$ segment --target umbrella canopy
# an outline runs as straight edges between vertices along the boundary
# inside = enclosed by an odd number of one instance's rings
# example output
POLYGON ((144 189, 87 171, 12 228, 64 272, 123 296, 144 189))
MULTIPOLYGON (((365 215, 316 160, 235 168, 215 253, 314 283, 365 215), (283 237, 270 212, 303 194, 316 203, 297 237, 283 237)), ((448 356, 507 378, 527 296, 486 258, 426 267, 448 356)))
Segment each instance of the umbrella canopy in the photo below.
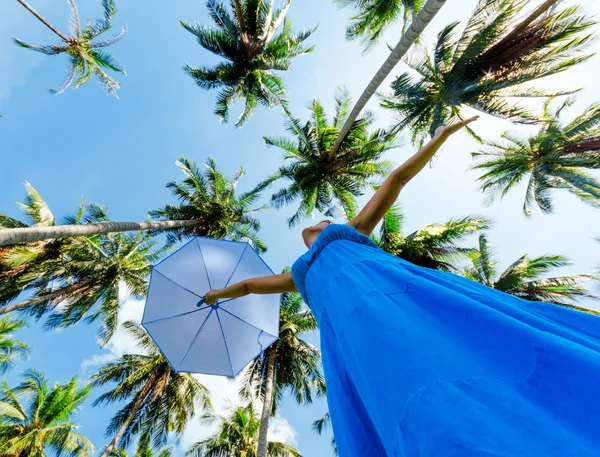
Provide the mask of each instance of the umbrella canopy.
POLYGON ((277 339, 279 332, 279 299, 277 295, 248 295, 233 299, 223 299, 212 305, 206 305, 202 298, 211 289, 219 289, 251 277, 273 275, 272 271, 248 243, 197 237, 153 267, 142 322, 144 327, 175 371, 220 375, 232 377, 239 373, 246 365, 277 339))

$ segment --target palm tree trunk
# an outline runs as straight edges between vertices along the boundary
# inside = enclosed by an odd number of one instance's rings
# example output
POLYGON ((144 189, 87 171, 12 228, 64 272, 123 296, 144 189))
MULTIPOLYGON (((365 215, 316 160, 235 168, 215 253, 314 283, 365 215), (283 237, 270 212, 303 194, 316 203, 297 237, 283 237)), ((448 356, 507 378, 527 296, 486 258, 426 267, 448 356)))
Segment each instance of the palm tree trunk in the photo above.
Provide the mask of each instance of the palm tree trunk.
POLYGON ((140 409, 144 401, 156 383, 157 376, 155 376, 145 384, 137 399, 134 403, 131 410, 126 419, 115 435, 110 444, 106 447, 101 456, 102 457, 108 457, 119 442, 127 429, 140 409))
POLYGON ((530 25, 552 7, 557 4, 559 0, 547 0, 534 11, 509 34, 511 36, 517 36, 521 33, 530 25))
POLYGON ((269 356, 266 377, 265 393, 264 398, 259 432, 259 436, 257 450, 257 457, 267 457, 267 439, 269 420, 271 414, 273 397, 273 392, 274 376, 276 356, 276 347, 272 346, 269 356))
POLYGON ((93 282, 93 279, 87 279, 87 280, 68 286, 56 290, 50 293, 28 300, 4 307, 0 308, 0 315, 2 315, 15 311, 24 309, 43 302, 45 301, 52 300, 64 295, 66 300, 70 295, 87 287, 93 282))
POLYGON ((16 0, 29 11, 45 25, 62 39, 66 43, 70 43, 72 40, 64 35, 35 10, 34 8, 29 5, 23 0, 16 0))
POLYGON ((90 224, 70 225, 64 225, 45 227, 31 227, 0 230, 0 246, 31 242, 41 240, 65 238, 76 236, 85 236, 117 232, 136 231, 155 229, 166 229, 192 226, 200 223, 200 220, 182 220, 180 221, 161 221, 139 222, 106 222, 90 224))
POLYGON ((399 42, 392 51, 390 55, 375 75, 361 95, 347 119, 344 125, 338 135, 330 151, 330 157, 334 157, 341 143, 362 110, 388 75, 422 33, 427 26, 446 2, 446 0, 428 0, 399 42))

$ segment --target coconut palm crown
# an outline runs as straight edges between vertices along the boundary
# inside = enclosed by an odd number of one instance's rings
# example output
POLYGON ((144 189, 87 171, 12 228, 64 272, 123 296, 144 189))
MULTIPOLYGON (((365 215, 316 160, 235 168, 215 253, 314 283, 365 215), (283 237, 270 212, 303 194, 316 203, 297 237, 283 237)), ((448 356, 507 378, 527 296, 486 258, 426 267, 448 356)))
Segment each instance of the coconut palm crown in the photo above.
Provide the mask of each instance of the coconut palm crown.
POLYGON ((151 217, 161 220, 196 220, 195 225, 165 229, 168 245, 187 239, 192 236, 201 236, 220 239, 227 239, 247 241, 258 251, 265 252, 267 247, 257 234, 261 223, 252 215, 265 207, 255 205, 259 199, 262 188, 256 188, 250 191, 237 194, 236 188, 244 173, 244 169, 240 167, 233 177, 229 179, 221 172, 213 158, 206 159, 203 171, 193 160, 181 158, 176 163, 186 177, 182 182, 168 182, 167 187, 178 200, 179 204, 169 204, 160 209, 150 212, 151 217))
POLYGON ((468 216, 460 218, 454 218, 442 223, 429 224, 407 235, 402 234, 404 222, 404 218, 400 205, 394 205, 385 215, 380 230, 379 236, 373 236, 374 241, 385 251, 419 266, 453 272, 456 268, 450 263, 461 259, 465 259, 474 252, 474 248, 460 246, 458 242, 481 230, 489 228, 490 224, 489 219, 479 216, 468 216))
POLYGON ((339 7, 349 7, 353 8, 356 14, 351 18, 351 23, 348 27, 346 33, 347 39, 352 40, 358 39, 365 48, 367 50, 377 42, 388 28, 400 20, 403 24, 403 32, 406 28, 406 26, 424 4, 426 0, 335 0, 339 7))
POLYGON ((105 52, 104 48, 113 45, 122 39, 126 33, 125 27, 116 35, 106 38, 99 37, 111 29, 116 7, 114 0, 102 0, 103 17, 93 22, 89 21, 82 27, 79 16, 78 9, 74 0, 67 0, 71 9, 70 26, 70 37, 66 36, 51 25, 34 10, 22 0, 17 0, 23 5, 62 39, 62 43, 57 45, 44 45, 38 46, 29 44, 18 38, 14 38, 16 44, 25 48, 48 55, 53 56, 65 53, 69 56, 69 62, 66 79, 58 89, 50 89, 51 93, 58 94, 63 92, 71 85, 76 88, 88 82, 93 74, 99 81, 115 98, 120 84, 105 72, 109 70, 125 74, 125 69, 117 62, 113 56, 105 52))
MULTIPOLYGON (((249 403, 243 406, 231 406, 226 416, 219 416, 208 414, 202 417, 203 424, 212 425, 217 424, 216 434, 193 444, 186 453, 186 457, 257 457, 256 446, 260 424, 259 418, 253 403, 249 403)), ((279 442, 269 442, 267 448, 267 457, 300 457, 301 455, 295 448, 288 444, 279 442)))
POLYGON ((576 300, 582 298, 600 299, 589 293, 586 288, 579 284, 584 281, 598 279, 592 275, 586 274, 546 278, 544 277, 551 269, 564 267, 570 264, 569 260, 563 255, 543 255, 531 258, 526 254, 522 256, 503 272, 498 272, 493 250, 489 244, 485 234, 480 234, 479 239, 479 248, 470 255, 470 265, 463 272, 464 276, 506 293, 532 301, 548 302, 570 307, 576 307, 576 300))
POLYGON ((284 81, 274 72, 289 70, 293 58, 311 52, 314 48, 305 46, 304 42, 312 33, 314 29, 293 33, 291 20, 285 18, 292 0, 286 0, 282 7, 274 9, 274 0, 232 0, 229 7, 216 0, 207 0, 207 7, 215 26, 194 25, 181 22, 182 26, 196 37, 199 44, 205 49, 226 60, 213 67, 204 67, 196 68, 186 64, 185 70, 202 89, 220 89, 217 98, 215 112, 223 122, 229 122, 229 109, 235 100, 245 98, 245 107, 235 126, 240 126, 246 123, 254 108, 259 104, 270 107, 280 104, 286 108, 284 81))
POLYGON ((263 183, 259 188, 280 180, 286 181, 286 186, 272 196, 271 203, 276 209, 299 201, 298 209, 288 221, 290 227, 313 214, 316 209, 329 217, 340 210, 345 219, 351 219, 356 215, 357 209, 355 197, 362 195, 366 187, 373 184, 375 178, 387 176, 391 169, 391 163, 382 159, 383 153, 397 146, 395 137, 380 129, 368 130, 374 121, 373 115, 369 113, 354 122, 352 127, 333 156, 329 153, 335 140, 348 115, 351 102, 349 91, 338 88, 335 97, 335 114, 332 120, 328 118, 322 105, 315 99, 310 106, 310 119, 303 124, 300 120, 290 116, 287 121, 286 129, 294 138, 265 138, 267 145, 278 147, 284 151, 284 164, 263 183))
POLYGON ((56 456, 87 457, 93 454, 94 448, 91 441, 77 431, 78 427, 71 419, 79 410, 90 391, 90 386, 80 387, 77 378, 73 377, 69 382, 49 387, 47 377, 35 369, 28 369, 23 373, 20 384, 14 388, 10 388, 4 380, 0 386, 0 454, 4 456, 37 457, 56 456))
MULTIPOLYGON (((574 6, 559 10, 551 6, 541 15, 539 9, 522 19, 521 12, 531 3, 525 0, 480 0, 462 33, 457 36, 458 22, 450 24, 440 32, 432 54, 424 51, 422 57, 405 60, 416 73, 416 79, 408 73, 401 74, 392 84, 393 96, 382 100, 382 106, 395 111, 398 117, 397 130, 408 128, 413 134, 413 141, 422 143, 428 134, 433 136, 436 129, 442 125, 463 119, 462 108, 470 107, 491 115, 521 123, 537 123, 537 117, 516 102, 509 101, 508 97, 535 97, 565 94, 569 91, 555 92, 526 87, 526 83, 561 72, 589 58, 591 54, 584 52, 585 46, 593 38, 589 30, 595 23, 583 14, 580 7, 574 6)), ((480 139, 469 127, 468 132, 480 139)))
POLYGON ((551 108, 552 99, 549 99, 545 106, 543 119, 538 134, 527 138, 513 132, 505 132, 502 136, 503 142, 487 142, 488 149, 472 155, 480 161, 472 168, 486 172, 479 179, 482 191, 487 192, 491 200, 497 197, 503 197, 522 181, 527 180, 523 210, 527 216, 532 214, 532 206, 537 205, 545 214, 553 211, 552 195, 556 189, 565 189, 586 203, 600 208, 600 181, 586 171, 600 169, 600 104, 592 105, 568 124, 561 123, 560 116, 563 110, 573 104, 574 99, 568 99, 556 109, 551 108))

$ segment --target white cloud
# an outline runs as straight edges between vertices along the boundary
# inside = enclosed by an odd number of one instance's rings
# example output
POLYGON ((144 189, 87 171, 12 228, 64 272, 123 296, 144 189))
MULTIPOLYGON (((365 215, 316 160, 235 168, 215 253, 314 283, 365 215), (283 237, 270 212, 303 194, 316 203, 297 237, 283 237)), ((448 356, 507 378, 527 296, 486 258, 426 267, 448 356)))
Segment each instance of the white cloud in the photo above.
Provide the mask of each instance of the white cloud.
POLYGON ((283 442, 291 445, 295 447, 297 446, 296 437, 296 431, 289 423, 286 419, 280 416, 276 416, 270 420, 268 434, 268 440, 270 441, 283 442))

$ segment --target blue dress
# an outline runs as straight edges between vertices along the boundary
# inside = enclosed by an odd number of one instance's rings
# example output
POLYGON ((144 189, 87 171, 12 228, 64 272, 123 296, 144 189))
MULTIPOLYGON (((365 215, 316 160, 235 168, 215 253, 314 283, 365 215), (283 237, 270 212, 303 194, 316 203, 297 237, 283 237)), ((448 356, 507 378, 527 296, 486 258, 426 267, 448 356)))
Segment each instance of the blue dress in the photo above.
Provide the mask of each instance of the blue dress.
POLYGON ((547 457, 551 456, 600 457, 600 319, 592 315, 554 305, 523 300, 450 273, 422 268, 383 252, 368 238, 347 225, 331 225, 324 229, 310 250, 296 261, 292 270, 294 282, 313 311, 320 326, 322 356, 333 430, 341 457, 485 457, 547 457))

